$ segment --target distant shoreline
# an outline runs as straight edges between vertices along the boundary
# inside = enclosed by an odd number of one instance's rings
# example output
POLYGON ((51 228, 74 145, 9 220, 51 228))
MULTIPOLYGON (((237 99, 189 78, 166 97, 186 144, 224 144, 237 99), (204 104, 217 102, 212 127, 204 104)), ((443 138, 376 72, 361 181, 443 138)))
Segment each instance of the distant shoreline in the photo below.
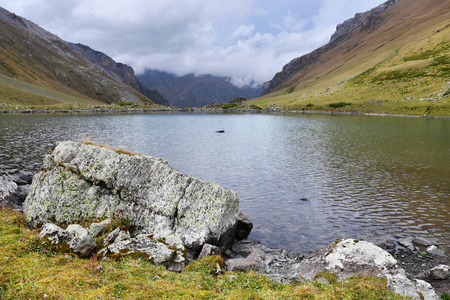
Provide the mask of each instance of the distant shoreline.
POLYGON ((18 110, 0 110, 0 114, 34 114, 39 113, 50 114, 54 113, 71 114, 94 113, 92 114, 101 113, 140 113, 163 112, 185 112, 228 113, 276 113, 284 114, 288 113, 297 114, 317 114, 340 115, 380 116, 395 117, 423 118, 428 119, 450 119, 450 116, 437 116, 415 115, 404 115, 400 114, 378 113, 355 112, 335 111, 327 111, 305 110, 287 110, 283 109, 279 110, 267 109, 233 109, 201 108, 181 108, 160 107, 156 108, 126 108, 118 109, 114 108, 94 109, 55 110, 26 109, 18 110))

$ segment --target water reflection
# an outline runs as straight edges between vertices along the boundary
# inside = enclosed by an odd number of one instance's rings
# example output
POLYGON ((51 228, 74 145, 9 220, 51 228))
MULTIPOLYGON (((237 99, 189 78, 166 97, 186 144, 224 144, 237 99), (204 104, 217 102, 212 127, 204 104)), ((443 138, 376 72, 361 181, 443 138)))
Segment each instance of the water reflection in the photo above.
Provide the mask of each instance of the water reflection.
POLYGON ((303 252, 312 251, 337 238, 348 237, 378 241, 388 237, 400 237, 414 235, 435 237, 448 248, 450 244, 450 209, 449 186, 450 158, 449 121, 386 117, 228 114, 219 115, 201 114, 149 114, 145 115, 36 115, 28 116, 0 115, 0 169, 24 168, 37 170, 45 153, 57 140, 78 139, 82 136, 89 136, 97 142, 167 159, 170 164, 191 175, 217 183, 237 191, 241 200, 241 208, 255 224, 251 237, 275 247, 284 247, 303 252), (214 131, 224 129, 226 133, 218 134, 214 131))

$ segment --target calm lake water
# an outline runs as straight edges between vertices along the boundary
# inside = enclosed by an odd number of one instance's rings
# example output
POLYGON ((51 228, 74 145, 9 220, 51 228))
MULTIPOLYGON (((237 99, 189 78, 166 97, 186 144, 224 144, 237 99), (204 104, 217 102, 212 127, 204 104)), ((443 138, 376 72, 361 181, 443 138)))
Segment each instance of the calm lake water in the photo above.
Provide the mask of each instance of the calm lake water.
POLYGON ((255 225, 250 237, 273 247, 281 247, 304 253, 315 250, 338 238, 354 238, 376 242, 410 236, 436 237, 448 252, 450 245, 450 120, 362 116, 238 114, 202 114, 177 113, 173 114, 63 115, 0 115, 0 171, 19 168, 37 171, 46 152, 58 140, 78 140, 87 135, 92 141, 166 159, 173 166, 185 173, 214 182, 238 192, 241 209, 255 225), (214 131, 224 129, 225 133, 219 134, 214 131))

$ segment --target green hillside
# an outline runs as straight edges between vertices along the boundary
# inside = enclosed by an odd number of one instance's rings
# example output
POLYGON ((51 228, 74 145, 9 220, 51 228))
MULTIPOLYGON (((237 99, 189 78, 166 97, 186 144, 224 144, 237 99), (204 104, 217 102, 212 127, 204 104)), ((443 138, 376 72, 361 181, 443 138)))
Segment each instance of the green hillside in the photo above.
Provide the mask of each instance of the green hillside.
POLYGON ((437 116, 450 116, 449 96, 450 92, 450 1, 434 0, 427 1, 413 0, 401 0, 379 16, 383 19, 381 24, 367 28, 361 26, 350 33, 350 37, 338 45, 326 45, 329 49, 320 55, 313 64, 301 69, 276 87, 276 91, 248 102, 263 107, 275 104, 291 110, 314 110, 353 111, 372 113, 382 113, 437 116))

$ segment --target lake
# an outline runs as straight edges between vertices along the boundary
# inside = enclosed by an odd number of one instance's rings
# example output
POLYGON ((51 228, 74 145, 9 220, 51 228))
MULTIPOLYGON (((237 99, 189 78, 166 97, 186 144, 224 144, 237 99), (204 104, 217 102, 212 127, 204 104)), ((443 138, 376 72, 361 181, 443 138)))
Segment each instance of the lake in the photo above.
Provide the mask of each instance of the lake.
POLYGON ((352 238, 377 242, 411 236, 434 237, 449 251, 450 245, 450 120, 396 117, 333 115, 269 114, 151 113, 146 114, 70 114, 0 115, 0 171, 15 169, 38 170, 45 152, 58 140, 79 140, 87 136, 94 142, 162 158, 181 171, 196 177, 214 182, 237 192, 240 199, 240 208, 255 225, 250 237, 272 247, 281 247, 304 253, 315 250, 339 238, 352 238), (222 129, 225 133, 215 133, 222 129))

